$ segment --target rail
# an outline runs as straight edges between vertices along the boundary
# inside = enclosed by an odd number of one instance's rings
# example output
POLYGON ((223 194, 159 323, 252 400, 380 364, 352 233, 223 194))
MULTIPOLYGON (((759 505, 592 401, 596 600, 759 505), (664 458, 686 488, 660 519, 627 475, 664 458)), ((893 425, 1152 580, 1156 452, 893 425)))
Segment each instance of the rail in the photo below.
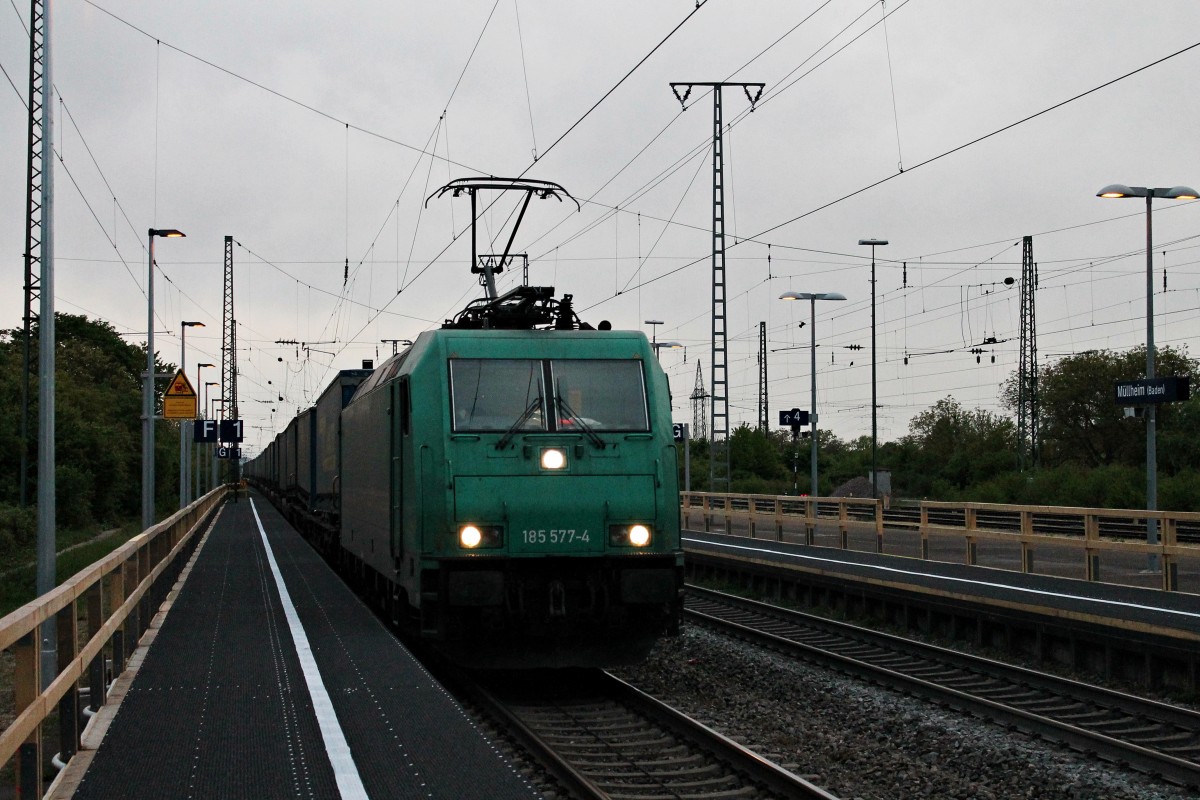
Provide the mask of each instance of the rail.
POLYGON ((0 651, 11 652, 15 720, 0 733, 0 769, 16 757, 15 783, 18 797, 35 798, 43 796, 43 724, 57 711, 61 761, 65 761, 80 750, 83 727, 81 698, 85 693, 91 714, 104 704, 109 684, 124 671, 127 658, 148 626, 187 560, 179 557, 193 547, 208 516, 225 497, 226 487, 218 487, 191 505, 136 536, 104 558, 78 572, 51 591, 0 619, 0 651), (53 618, 57 633, 57 670, 49 685, 42 689, 39 628, 53 618))
POLYGON ((697 514, 706 533, 716 528, 731 534, 760 538, 769 530, 768 537, 782 542, 785 531, 802 527, 804 544, 814 545, 818 525, 837 525, 840 549, 848 549, 851 531, 874 532, 876 553, 884 553, 885 537, 896 537, 909 530, 919 536, 919 558, 929 559, 931 538, 939 536, 957 536, 962 538, 965 564, 978 565, 980 542, 989 541, 1020 545, 1020 571, 1032 574, 1034 548, 1047 545, 1077 549, 1083 556, 1085 579, 1099 582, 1101 553, 1155 556, 1164 591, 1178 591, 1179 559, 1200 559, 1200 542, 1191 541, 1200 525, 1200 513, 962 502, 922 501, 918 508, 884 509, 883 502, 869 498, 825 498, 689 492, 681 494, 681 522, 686 528, 697 514), (1158 542, 1145 541, 1146 530, 1152 522, 1158 529, 1158 542), (1180 542, 1180 529, 1187 531, 1189 542, 1180 542))

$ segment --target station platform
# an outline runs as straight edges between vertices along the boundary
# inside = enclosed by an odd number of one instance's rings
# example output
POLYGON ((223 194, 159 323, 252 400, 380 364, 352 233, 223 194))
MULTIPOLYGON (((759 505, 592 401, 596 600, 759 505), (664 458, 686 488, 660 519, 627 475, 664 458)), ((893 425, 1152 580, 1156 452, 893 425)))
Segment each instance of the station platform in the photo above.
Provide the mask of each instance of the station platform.
POLYGON ((1002 613, 1017 613, 1135 635, 1146 635, 1179 642, 1179 646, 1193 651, 1200 646, 1200 595, 1112 583, 1108 583, 894 555, 686 529, 682 538, 688 559, 702 558, 706 554, 808 574, 815 579, 847 585, 862 584, 901 594, 972 605, 1002 613))
POLYGON ((72 760, 53 793, 53 797, 111 798, 532 798, 540 795, 494 747, 461 708, 265 499, 253 493, 221 508, 156 630, 131 681, 110 694, 124 693, 110 719, 96 718, 87 735, 102 738, 89 758, 72 760))

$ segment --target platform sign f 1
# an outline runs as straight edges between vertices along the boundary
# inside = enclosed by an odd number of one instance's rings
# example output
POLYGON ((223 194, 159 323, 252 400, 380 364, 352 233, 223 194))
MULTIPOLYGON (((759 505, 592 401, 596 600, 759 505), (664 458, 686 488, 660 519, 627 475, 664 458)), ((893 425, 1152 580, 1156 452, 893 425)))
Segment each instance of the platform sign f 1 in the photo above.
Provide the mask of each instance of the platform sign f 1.
POLYGON ((193 441, 201 443, 212 443, 218 441, 218 421, 205 419, 203 420, 194 420, 194 430, 193 441))
POLYGON ((779 426, 797 427, 809 424, 809 410, 793 409, 779 412, 779 426))
POLYGON ((243 441, 243 421, 239 419, 237 420, 221 420, 219 428, 219 438, 221 442, 228 443, 239 443, 243 441))

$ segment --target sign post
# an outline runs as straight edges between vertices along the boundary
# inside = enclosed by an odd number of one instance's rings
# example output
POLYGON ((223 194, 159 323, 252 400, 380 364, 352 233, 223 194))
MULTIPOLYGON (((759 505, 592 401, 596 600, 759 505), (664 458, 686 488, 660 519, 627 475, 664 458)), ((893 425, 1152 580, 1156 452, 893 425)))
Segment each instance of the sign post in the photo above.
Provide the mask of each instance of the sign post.
POLYGON ((793 409, 779 412, 779 425, 791 427, 794 448, 793 461, 794 492, 799 497, 798 482, 799 440, 801 427, 809 424, 810 414, 809 410, 793 409))
POLYGON ((182 421, 195 418, 197 414, 197 395, 185 372, 180 368, 171 380, 163 399, 163 419, 180 420, 180 453, 179 508, 185 507, 188 501, 188 487, 187 458, 188 452, 187 429, 182 421))
POLYGON ((684 444, 684 452, 685 456, 684 467, 684 481, 685 491, 690 492, 691 490, 690 482, 691 477, 690 472, 690 427, 688 423, 673 423, 673 437, 676 442, 682 441, 684 444))
POLYGON ((188 378, 182 370, 177 370, 164 396, 163 407, 163 418, 176 420, 193 419, 197 416, 197 395, 188 378))

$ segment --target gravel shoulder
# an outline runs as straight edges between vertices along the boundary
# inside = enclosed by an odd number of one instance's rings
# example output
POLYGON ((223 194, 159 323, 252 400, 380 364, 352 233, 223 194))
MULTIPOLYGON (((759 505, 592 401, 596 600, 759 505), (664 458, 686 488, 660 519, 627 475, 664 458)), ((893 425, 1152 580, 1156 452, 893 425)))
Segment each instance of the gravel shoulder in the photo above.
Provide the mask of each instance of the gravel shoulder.
POLYGON ((952 712, 689 625, 680 637, 664 640, 643 665, 613 671, 639 687, 847 800, 897 800, 901 798, 934 798, 950 800, 1000 800, 1010 798, 1045 800, 1182 800, 1195 796, 1179 788, 1050 743, 952 712))

